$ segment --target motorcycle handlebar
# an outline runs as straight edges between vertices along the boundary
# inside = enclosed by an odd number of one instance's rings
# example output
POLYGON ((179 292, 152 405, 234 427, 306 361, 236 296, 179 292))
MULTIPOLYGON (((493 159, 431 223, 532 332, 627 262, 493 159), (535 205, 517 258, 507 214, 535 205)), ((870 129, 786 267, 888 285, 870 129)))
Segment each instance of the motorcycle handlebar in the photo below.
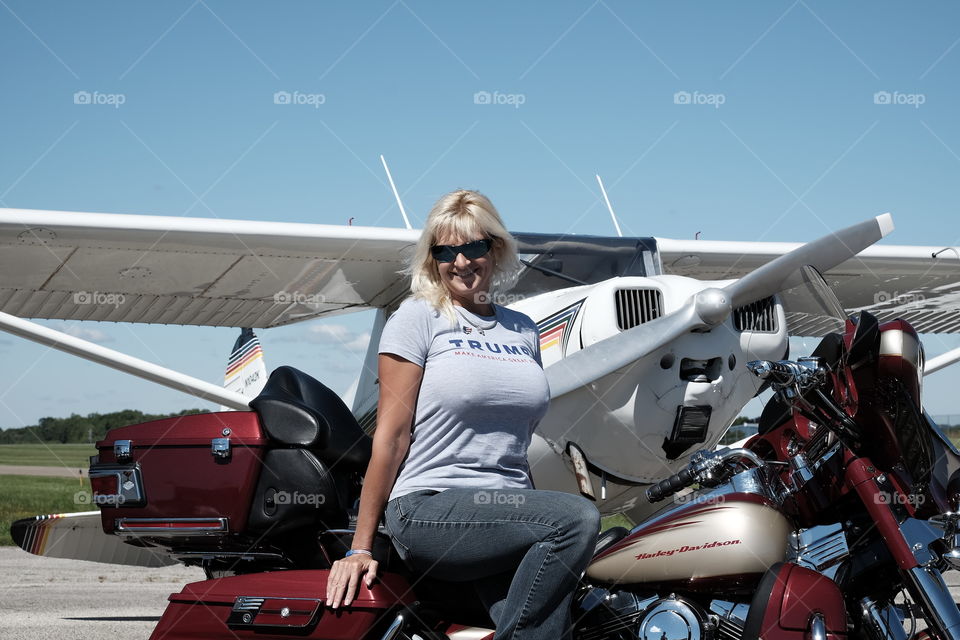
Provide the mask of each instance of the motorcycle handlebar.
POLYGON ((761 380, 768 381, 776 388, 783 388, 797 384, 802 387, 808 387, 817 384, 820 360, 816 358, 802 358, 801 362, 760 360, 747 362, 748 369, 761 380))
POLYGON ((783 385, 788 385, 793 383, 796 378, 796 371, 792 363, 784 361, 779 362, 762 360, 749 362, 747 366, 758 378, 783 385))
POLYGON ((696 478, 694 474, 690 469, 686 468, 679 472, 647 488, 645 492, 650 503, 658 502, 684 488, 692 484, 696 478))
POLYGON ((739 447, 738 449, 725 449, 711 452, 704 450, 693 454, 689 465, 677 473, 647 488, 645 492, 649 502, 655 503, 697 482, 709 482, 713 475, 714 471, 731 461, 735 461, 739 463, 748 462, 757 467, 761 467, 764 463, 754 452, 739 447))

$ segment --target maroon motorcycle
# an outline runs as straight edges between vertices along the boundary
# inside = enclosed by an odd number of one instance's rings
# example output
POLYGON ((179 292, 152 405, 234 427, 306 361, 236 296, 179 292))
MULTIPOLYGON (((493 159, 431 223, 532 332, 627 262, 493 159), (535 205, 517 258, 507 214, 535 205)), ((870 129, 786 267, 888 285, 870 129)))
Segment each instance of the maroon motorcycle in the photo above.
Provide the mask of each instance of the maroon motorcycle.
MULTIPOLYGON (((880 323, 866 311, 847 319, 823 281, 815 274, 798 287, 832 314, 797 312, 793 322, 838 322, 809 358, 746 365, 775 393, 764 410, 759 433, 739 448, 697 452, 684 470, 645 490, 651 503, 673 499, 632 531, 619 527, 604 531, 578 590, 573 613, 577 640, 840 640, 851 636, 871 640, 960 640, 960 613, 942 578, 943 571, 960 567, 960 454, 921 409, 923 351, 916 332, 904 321, 880 323)), ((467 583, 443 583, 412 573, 393 555, 388 537, 379 535, 374 551, 383 574, 371 588, 363 587, 351 606, 332 611, 324 606, 327 569, 350 546, 354 510, 371 441, 337 396, 306 374, 281 366, 251 405, 254 411, 195 415, 115 429, 101 444, 89 471, 106 532, 206 569, 209 580, 186 585, 170 602, 151 638, 170 640, 193 638, 457 639, 492 637, 492 624, 467 583)))

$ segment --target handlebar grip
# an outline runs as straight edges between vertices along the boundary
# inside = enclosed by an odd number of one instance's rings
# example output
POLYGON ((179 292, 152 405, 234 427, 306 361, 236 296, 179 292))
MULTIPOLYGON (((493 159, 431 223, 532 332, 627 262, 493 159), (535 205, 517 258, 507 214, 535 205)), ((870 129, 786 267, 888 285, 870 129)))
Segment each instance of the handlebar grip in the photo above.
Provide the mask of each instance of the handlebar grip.
POLYGON ((763 360, 749 362, 747 365, 750 370, 761 379, 779 385, 789 385, 795 383, 798 371, 792 363, 763 360))
POLYGON ((679 472, 647 488, 645 492, 650 503, 658 502, 684 488, 694 483, 694 475, 690 470, 685 468, 679 472))
POLYGON ((792 384, 796 378, 796 370, 792 367, 786 365, 780 362, 771 362, 770 364, 771 372, 776 382, 783 384, 792 384))

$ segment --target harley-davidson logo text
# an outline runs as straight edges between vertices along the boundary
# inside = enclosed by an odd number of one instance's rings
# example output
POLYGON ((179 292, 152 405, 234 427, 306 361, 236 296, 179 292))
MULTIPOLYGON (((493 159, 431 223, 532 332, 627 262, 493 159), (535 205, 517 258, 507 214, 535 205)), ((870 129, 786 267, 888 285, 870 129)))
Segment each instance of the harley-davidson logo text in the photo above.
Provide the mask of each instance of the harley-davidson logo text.
POLYGON ((700 545, 685 545, 675 549, 661 550, 651 553, 641 553, 636 556, 636 559, 641 560, 674 555, 675 553, 679 553, 707 549, 724 546, 737 545, 742 543, 738 538, 737 540, 717 541, 707 543, 700 545))

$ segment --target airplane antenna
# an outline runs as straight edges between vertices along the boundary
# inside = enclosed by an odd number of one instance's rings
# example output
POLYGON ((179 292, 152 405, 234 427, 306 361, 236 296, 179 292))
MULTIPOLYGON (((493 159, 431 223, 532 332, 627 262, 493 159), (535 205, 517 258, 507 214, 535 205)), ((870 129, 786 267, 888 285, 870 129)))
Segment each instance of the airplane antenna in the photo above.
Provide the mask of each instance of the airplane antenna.
POLYGON ((599 174, 596 174, 596 178, 599 185, 616 230, 619 237, 623 237, 623 235, 617 219, 599 174))
POLYGON ((407 229, 413 229, 408 218, 401 200, 384 156, 381 153, 380 158, 384 168, 393 193, 396 199, 405 223, 407 229))

